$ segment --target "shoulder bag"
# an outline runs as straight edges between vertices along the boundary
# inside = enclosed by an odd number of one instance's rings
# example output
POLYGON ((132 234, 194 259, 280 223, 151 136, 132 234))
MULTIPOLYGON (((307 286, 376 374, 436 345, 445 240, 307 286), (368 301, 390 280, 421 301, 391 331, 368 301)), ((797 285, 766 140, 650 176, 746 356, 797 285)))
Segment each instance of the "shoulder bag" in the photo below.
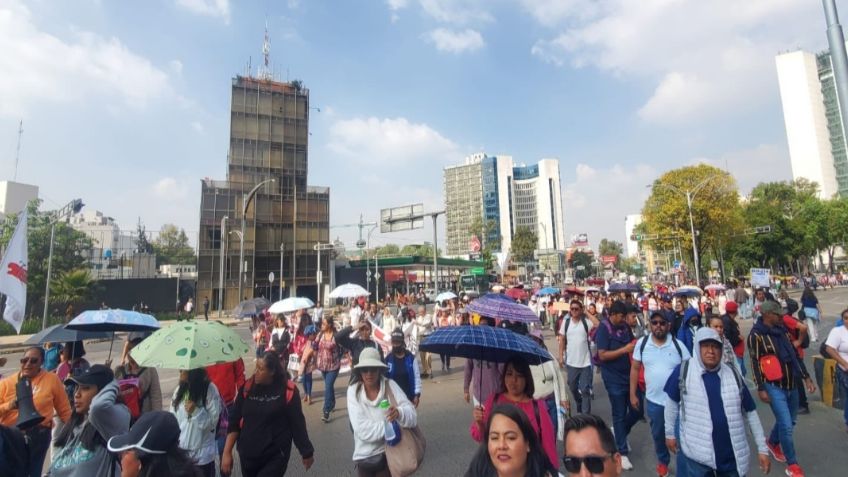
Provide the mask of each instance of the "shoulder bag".
MULTIPOLYGON (((411 428, 406 428, 400 427, 401 433, 401 440, 394 446, 386 446, 386 450, 385 454, 390 472, 393 477, 405 477, 414 474, 422 463, 426 449, 426 441, 418 426, 411 428)), ((392 406, 398 407, 397 402, 388 381, 385 384, 386 394, 392 406)))

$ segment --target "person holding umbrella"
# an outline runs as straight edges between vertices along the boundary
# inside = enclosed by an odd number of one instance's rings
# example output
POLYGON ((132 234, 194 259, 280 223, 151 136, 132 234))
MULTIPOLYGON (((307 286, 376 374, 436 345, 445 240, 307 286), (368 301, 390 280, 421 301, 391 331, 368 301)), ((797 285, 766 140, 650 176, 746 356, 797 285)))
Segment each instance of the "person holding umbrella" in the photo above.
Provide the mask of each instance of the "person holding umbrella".
POLYGON ((314 449, 308 435, 298 390, 283 367, 278 356, 273 352, 267 352, 257 361, 254 375, 246 382, 237 395, 233 411, 229 416, 228 433, 221 463, 221 473, 230 474, 233 469, 233 450, 237 442, 243 477, 250 477, 276 475, 285 475, 290 458, 292 442, 296 445, 301 456, 304 468, 308 471, 314 462, 314 449))
POLYGON ((502 378, 503 386, 499 392, 490 396, 483 406, 475 407, 472 414, 473 420, 470 429, 471 436, 476 442, 481 442, 486 435, 486 424, 494 407, 500 404, 511 404, 521 409, 528 417, 534 430, 534 434, 538 436, 545 453, 553 466, 557 466, 558 461, 554 428, 545 401, 532 399, 535 392, 534 381, 530 367, 526 360, 520 356, 515 355, 506 362, 502 378))
POLYGON ((204 477, 215 477, 216 473, 215 464, 215 458, 217 454, 216 435, 216 429, 223 406, 223 401, 216 386, 210 380, 204 367, 187 370, 180 370, 179 385, 175 390, 172 398, 171 411, 176 417, 179 423, 181 432, 179 446, 187 451, 201 471, 204 477))
POLYGON ((42 468, 51 440, 52 416, 57 413, 61 422, 67 423, 71 417, 71 408, 62 383, 56 375, 43 369, 44 353, 43 348, 35 346, 27 349, 20 361, 21 371, 0 380, 0 425, 14 427, 19 417, 16 387, 21 379, 29 380, 32 388, 32 399, 36 412, 46 418, 38 425, 32 427, 25 432, 29 441, 30 457, 30 468, 28 474, 33 477, 41 476, 42 468))

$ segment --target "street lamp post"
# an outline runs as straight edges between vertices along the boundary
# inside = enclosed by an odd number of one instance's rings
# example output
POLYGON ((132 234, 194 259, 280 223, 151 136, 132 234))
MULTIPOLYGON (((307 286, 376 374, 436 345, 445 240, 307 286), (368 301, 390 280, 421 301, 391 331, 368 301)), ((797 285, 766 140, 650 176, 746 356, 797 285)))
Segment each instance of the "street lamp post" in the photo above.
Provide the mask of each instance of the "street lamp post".
POLYGON ((696 285, 700 287, 700 263, 695 231, 692 206, 694 196, 711 180, 720 176, 716 174, 707 177, 690 190, 683 190, 673 185, 660 182, 655 182, 654 187, 664 187, 684 195, 686 197, 690 226, 690 231, 692 239, 694 268, 695 266, 696 285))
MULTIPOLYGON (((239 278, 238 299, 241 300, 243 295, 244 273, 244 240, 246 224, 246 213, 251 200, 252 200, 258 190, 264 185, 271 182, 275 182, 277 180, 272 178, 261 182, 255 186, 253 188, 249 193, 243 195, 243 205, 241 219, 240 251, 239 260, 239 278)), ((254 212, 254 220, 256 215, 254 212)))
POLYGON ((42 330, 46 328, 48 319, 49 295, 52 270, 52 263, 55 235, 55 227, 57 222, 72 214, 79 212, 84 205, 80 199, 75 199, 70 202, 60 209, 51 224, 51 231, 49 248, 48 265, 47 271, 45 292, 43 313, 42 330))
POLYGON ((318 242, 313 248, 317 253, 317 257, 316 280, 317 288, 316 301, 319 305, 321 302, 321 289, 322 283, 321 258, 321 250, 332 250, 335 248, 333 243, 322 243, 318 242))
POLYGON ((280 247, 280 271, 279 294, 279 299, 282 300, 283 286, 283 274, 284 252, 285 246, 284 242, 281 242, 280 247))
POLYGON ((370 270, 370 259, 369 255, 370 247, 370 240, 371 234, 377 227, 376 223, 369 231, 367 236, 366 247, 366 290, 370 291, 370 283, 371 279, 370 270))
POLYGON ((219 259, 220 270, 218 298, 218 320, 222 319, 222 314, 224 294, 224 276, 226 245, 227 233, 225 233, 228 216, 224 215, 221 220, 220 246, 219 259))

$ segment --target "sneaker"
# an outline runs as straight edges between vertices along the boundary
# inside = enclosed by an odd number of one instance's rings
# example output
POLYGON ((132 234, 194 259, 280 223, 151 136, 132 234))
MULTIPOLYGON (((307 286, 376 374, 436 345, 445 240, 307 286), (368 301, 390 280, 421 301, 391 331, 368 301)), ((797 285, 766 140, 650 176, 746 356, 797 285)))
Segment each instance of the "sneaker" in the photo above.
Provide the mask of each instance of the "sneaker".
POLYGON ((767 440, 767 446, 774 459, 778 462, 782 463, 786 463, 786 458, 781 448, 779 443, 777 444, 773 444, 767 440))
POLYGON ((798 464, 792 464, 787 467, 785 471, 786 475, 792 477, 803 477, 805 476, 804 472, 798 464))
POLYGON ((329 412, 324 412, 322 417, 322 421, 326 423, 330 422, 329 421, 330 412, 329 414, 329 412))
POLYGON ((622 469, 625 470, 631 470, 634 468, 632 464, 627 456, 621 456, 621 461, 622 469))
POLYGON ((657 470, 658 477, 667 477, 669 474, 669 470, 667 465, 662 463, 658 463, 656 467, 656 472, 657 470))
POLYGON ((809 407, 800 407, 797 413, 801 415, 809 415, 811 412, 809 407))

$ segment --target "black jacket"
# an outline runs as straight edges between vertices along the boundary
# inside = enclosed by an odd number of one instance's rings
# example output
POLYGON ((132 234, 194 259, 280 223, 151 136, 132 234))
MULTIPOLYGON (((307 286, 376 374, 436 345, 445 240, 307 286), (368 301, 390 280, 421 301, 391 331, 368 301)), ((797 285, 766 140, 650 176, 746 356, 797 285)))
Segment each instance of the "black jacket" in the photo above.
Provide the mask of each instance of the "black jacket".
POLYGON ((376 342, 371 339, 363 340, 357 337, 355 338, 350 338, 353 331, 352 326, 347 326, 338 331, 334 337, 335 342, 339 345, 349 350, 351 354, 352 364, 354 366, 358 363, 360 353, 366 348, 376 348, 380 355, 381 360, 384 359, 383 350, 376 342))

